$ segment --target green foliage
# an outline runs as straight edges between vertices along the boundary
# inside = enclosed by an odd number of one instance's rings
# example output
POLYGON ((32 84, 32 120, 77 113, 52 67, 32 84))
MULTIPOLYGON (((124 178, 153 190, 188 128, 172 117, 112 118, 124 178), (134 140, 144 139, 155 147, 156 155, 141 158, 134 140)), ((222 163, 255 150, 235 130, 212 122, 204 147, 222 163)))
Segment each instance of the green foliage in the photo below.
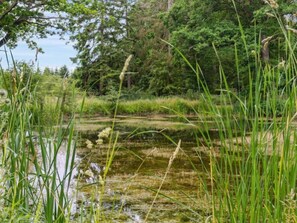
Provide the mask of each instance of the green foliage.
MULTIPOLYGON (((288 37, 293 42, 297 39, 292 35, 284 36, 282 30, 286 29, 294 32, 296 25, 294 11, 296 7, 296 1, 288 0, 277 1, 278 5, 268 5, 265 1, 215 0, 174 0, 172 7, 168 7, 168 1, 145 0, 133 1, 124 0, 108 1, 76 1, 53 0, 39 2, 17 1, 13 2, 5 1, 0 5, 0 38, 0 46, 6 43, 10 46, 15 46, 20 38, 26 41, 30 47, 36 49, 36 54, 41 51, 33 40, 33 36, 41 38, 57 33, 71 33, 71 38, 78 53, 73 60, 79 65, 73 76, 77 79, 77 85, 93 95, 105 95, 112 91, 108 88, 116 88, 117 77, 121 71, 122 63, 128 54, 133 54, 135 58, 131 64, 130 69, 123 84, 124 88, 146 91, 154 95, 169 95, 184 94, 189 90, 201 92, 200 80, 214 93, 221 88, 220 71, 223 67, 226 78, 231 87, 239 91, 246 92, 248 88, 249 78, 255 75, 256 67, 249 62, 254 60, 254 54, 258 55, 257 60, 276 66, 280 59, 285 57, 288 51, 284 43, 288 37), (199 71, 196 77, 184 63, 179 54, 174 50, 163 40, 167 41, 186 55, 190 63, 199 65, 194 69, 199 71)), ((65 66, 53 72, 62 77, 69 76, 69 72, 65 66)), ((45 70, 45 74, 50 73, 49 69, 45 70)))
POLYGON ((0 137, 2 137, 3 133, 6 131, 9 119, 9 113, 11 104, 11 100, 8 98, 7 91, 4 89, 0 89, 0 121, 1 119, 0 126, 0 137))
MULTIPOLYGON (((68 18, 72 17, 78 9, 77 4, 63 0, 37 1, 32 1, 22 0, 20 1, 1 1, 0 8, 0 46, 7 44, 11 47, 15 47, 20 39, 26 42, 31 49, 36 49, 36 53, 43 51, 38 47, 33 37, 43 38, 57 33, 61 34, 66 30, 65 21, 68 18)), ((81 1, 79 2, 84 3, 85 1, 81 1)))
POLYGON ((78 84, 82 87, 97 94, 105 94, 108 92, 107 83, 110 83, 109 79, 115 79, 115 76, 119 75, 122 64, 127 55, 123 43, 127 35, 127 12, 129 9, 130 1, 122 0, 115 1, 95 1, 84 6, 94 13, 81 14, 70 21, 69 25, 73 34, 71 39, 76 41, 74 47, 78 52, 77 56, 73 60, 79 64, 79 67, 75 73, 75 77, 81 80, 78 84))
POLYGON ((61 72, 65 73, 65 69, 68 73, 68 68, 63 67, 55 71, 46 67, 42 73, 39 68, 36 69, 33 65, 29 65, 23 62, 15 62, 15 69, 3 71, 2 77, 0 79, 0 87, 8 89, 8 95, 13 95, 17 94, 17 89, 21 89, 22 92, 31 93, 29 94, 25 94, 27 106, 31 109, 33 120, 37 123, 41 123, 45 125, 53 124, 58 122, 61 115, 61 113, 70 114, 75 107, 75 100, 74 95, 79 92, 75 87, 76 82, 72 78, 62 77, 61 72))
POLYGON ((70 72, 67 67, 66 65, 63 66, 58 69, 57 75, 58 75, 63 78, 66 78, 70 76, 70 72))
POLYGON ((166 95, 175 93, 179 81, 171 74, 174 68, 168 46, 163 40, 168 38, 168 31, 164 25, 161 14, 167 10, 167 1, 143 1, 141 0, 136 3, 129 14, 130 28, 129 34, 133 41, 130 50, 134 55, 135 59, 131 69, 137 74, 132 77, 133 85, 139 89, 146 90, 156 95, 166 95))
MULTIPOLYGON (((205 1, 194 1, 180 0, 174 1, 173 7, 169 9, 166 1, 138 1, 131 6, 124 5, 114 12, 109 11, 109 7, 118 2, 101 4, 89 7, 104 13, 87 23, 80 33, 73 37, 80 40, 76 46, 80 53, 76 60, 82 65, 76 72, 76 76, 79 80, 80 86, 95 94, 108 94, 106 87, 109 79, 117 75, 120 66, 117 61, 121 61, 124 55, 128 52, 132 53, 135 59, 131 65, 131 73, 127 79, 127 87, 149 92, 155 95, 163 95, 184 94, 190 89, 194 91, 201 91, 200 80, 214 93, 221 87, 220 71, 223 67, 226 79, 232 88, 243 92, 247 89, 250 75, 255 75, 255 68, 249 61, 254 60, 254 53, 259 55, 259 60, 263 60, 262 52, 264 47, 259 44, 266 37, 273 36, 269 41, 269 63, 276 66, 280 58, 286 55, 286 49, 281 47, 286 38, 283 36, 279 22, 272 14, 276 10, 281 15, 282 22, 290 24, 293 29, 294 25, 289 18, 296 3, 289 1, 279 2, 279 7, 275 9, 263 2, 239 1, 230 1, 226 0, 216 1, 211 0, 205 1), (200 70, 198 76, 193 75, 192 70, 186 66, 180 56, 175 50, 169 49, 169 45, 161 40, 166 40, 185 54, 191 63, 198 63, 196 70, 200 70), (125 7, 124 24, 112 20, 122 13, 125 7), (93 35, 91 31, 96 25, 100 35, 93 35), (100 23, 105 14, 109 18, 100 23), (112 35, 108 35, 109 30, 113 31, 112 35), (237 60, 239 67, 233 62, 237 60), (121 35, 121 38, 116 38, 116 35, 121 35), (240 27, 238 23, 240 18, 240 27), (89 43, 97 43, 93 45, 89 43)), ((85 21, 86 17, 81 16, 81 20, 85 21)))

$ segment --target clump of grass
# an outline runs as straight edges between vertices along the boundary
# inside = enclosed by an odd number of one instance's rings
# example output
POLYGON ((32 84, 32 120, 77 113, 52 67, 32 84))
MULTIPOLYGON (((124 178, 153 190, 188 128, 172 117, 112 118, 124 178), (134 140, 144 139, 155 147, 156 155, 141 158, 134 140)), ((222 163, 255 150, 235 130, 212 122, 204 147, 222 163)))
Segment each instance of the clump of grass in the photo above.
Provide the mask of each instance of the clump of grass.
MULTIPOLYGON (((59 120, 52 123, 48 123, 48 128, 44 128, 40 118, 34 120, 32 111, 37 111, 41 112, 32 101, 36 98, 35 92, 30 88, 31 82, 31 73, 26 74, 28 78, 24 81, 21 76, 15 68, 7 82, 7 77, 3 78, 4 82, 3 85, 8 91, 7 98, 10 102, 5 108, 1 106, 1 113, 6 113, 7 120, 2 119, 1 122, 2 127, 0 132, 1 160, 0 166, 6 170, 1 172, 2 194, 5 199, 1 199, 1 210, 0 219, 4 222, 65 222, 69 217, 70 198, 68 194, 74 166, 75 150, 73 123, 72 118, 66 130, 61 128, 63 121, 61 101, 56 104, 56 109, 59 113, 59 120), (57 166, 62 159, 63 164, 62 171, 57 166), (60 161, 58 157, 62 154, 64 154, 60 161), (53 127, 58 123, 60 128, 53 127)), ((47 121, 51 120, 50 114, 47 114, 47 121)), ((40 112, 40 116, 44 115, 40 112)))
MULTIPOLYGON (((295 222, 297 212, 296 205, 297 171, 297 155, 295 146, 297 139, 295 131, 296 109, 297 98, 296 85, 297 61, 295 57, 296 50, 294 44, 289 37, 288 30, 282 29, 287 51, 287 58, 280 59, 281 66, 272 66, 262 62, 260 52, 255 54, 253 67, 258 67, 254 73, 249 69, 249 89, 246 95, 239 95, 231 91, 227 82, 223 67, 219 64, 220 70, 219 74, 221 82, 219 90, 225 94, 217 95, 220 106, 213 99, 207 86, 198 79, 200 85, 204 91, 202 99, 215 124, 219 137, 218 141, 214 140, 208 132, 200 132, 201 137, 197 137, 198 147, 203 147, 209 152, 210 160, 210 168, 206 173, 206 177, 202 178, 204 193, 210 197, 208 210, 211 214, 205 219, 210 222, 295 222), (237 105, 236 110, 226 108, 235 101, 237 105), (285 81, 285 85, 279 82, 281 76, 285 81)), ((176 49, 197 76, 200 75, 180 51, 176 49)), ((274 11, 281 28, 284 27, 278 14, 274 11)), ((246 45, 244 31, 240 25, 243 41, 246 45)), ((275 10, 277 6, 274 1, 268 1, 275 10)), ((185 113, 180 113, 181 117, 186 118, 185 113)), ((197 118, 199 119, 199 110, 197 110, 197 118)), ((238 67, 240 61, 235 61, 238 67)), ((217 54, 218 60, 220 55, 217 54)), ((257 52, 258 45, 255 50, 257 52)))
MULTIPOLYGON (((136 115, 159 114, 173 114, 177 113, 190 114, 195 114, 195 110, 205 114, 209 113, 208 107, 206 106, 200 98, 196 100, 185 99, 178 97, 166 97, 162 98, 147 99, 127 100, 120 100, 118 106, 118 115, 136 115)), ((89 115, 99 114, 106 115, 110 115, 114 109, 114 102, 107 101, 99 98, 91 97, 85 98, 85 105, 83 111, 84 114, 89 115)), ((233 106, 230 104, 224 105, 225 106, 232 110, 233 106)), ((81 100, 78 100, 77 104, 81 103, 81 100)), ((220 102, 215 102, 219 105, 220 102)))
POLYGON ((78 105, 82 103, 83 99, 84 101, 83 114, 89 115, 100 114, 106 115, 110 115, 111 113, 112 104, 109 102, 108 101, 99 99, 95 97, 89 97, 85 98, 78 98, 76 102, 76 110, 78 113, 78 105))

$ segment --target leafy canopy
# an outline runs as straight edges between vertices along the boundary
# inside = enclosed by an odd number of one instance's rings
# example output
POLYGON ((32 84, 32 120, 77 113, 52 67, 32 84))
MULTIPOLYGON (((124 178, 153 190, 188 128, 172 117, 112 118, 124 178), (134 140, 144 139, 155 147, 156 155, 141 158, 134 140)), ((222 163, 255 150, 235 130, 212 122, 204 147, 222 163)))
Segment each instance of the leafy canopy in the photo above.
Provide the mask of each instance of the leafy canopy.
POLYGON ((82 13, 88 13, 85 6, 89 0, 72 1, 62 0, 15 0, 11 1, 5 0, 0 0, 0 47, 6 44, 11 47, 15 47, 18 41, 22 40, 26 42, 30 48, 37 48, 37 45, 33 38, 45 38, 49 35, 65 33, 68 29, 67 22, 72 17, 82 13))

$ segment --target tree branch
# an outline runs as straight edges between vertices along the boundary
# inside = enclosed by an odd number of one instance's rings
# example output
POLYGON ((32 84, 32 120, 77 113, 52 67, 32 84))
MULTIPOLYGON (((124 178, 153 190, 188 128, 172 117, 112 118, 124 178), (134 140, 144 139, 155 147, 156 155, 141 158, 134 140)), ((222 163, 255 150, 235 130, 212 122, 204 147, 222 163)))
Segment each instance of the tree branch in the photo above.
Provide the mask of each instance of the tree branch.
MULTIPOLYGON (((1 47, 6 44, 11 37, 11 32, 8 31, 4 37, 0 40, 0 47, 1 47)), ((17 26, 26 22, 28 21, 23 18, 18 18, 15 22, 14 20, 13 26, 17 26)))
POLYGON ((10 38, 11 34, 9 33, 8 33, 4 36, 6 37, 3 37, 0 41, 0 47, 1 47, 7 43, 7 42, 10 38))
MULTIPOLYGON (((10 6, 0 17, 0 21, 1 20, 8 14, 17 6, 18 2, 19 1, 16 1, 11 5, 10 6)), ((2 0, 0 3, 2 4, 3 2, 2 0)))

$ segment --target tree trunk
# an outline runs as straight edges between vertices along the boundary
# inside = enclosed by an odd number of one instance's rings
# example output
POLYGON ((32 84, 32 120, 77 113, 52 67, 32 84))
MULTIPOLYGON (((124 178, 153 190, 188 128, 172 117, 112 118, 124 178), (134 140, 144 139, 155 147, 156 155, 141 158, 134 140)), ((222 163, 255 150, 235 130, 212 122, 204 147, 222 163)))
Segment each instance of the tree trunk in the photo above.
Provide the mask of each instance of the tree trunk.
POLYGON ((104 79, 103 75, 100 76, 99 87, 99 91, 100 95, 103 95, 104 91, 104 79))
MULTIPOLYGON (((125 12, 126 28, 126 36, 128 40, 130 36, 129 29, 128 13, 129 10, 128 9, 128 0, 126 1, 125 12)), ((131 85, 131 74, 129 73, 127 73, 127 87, 130 91, 131 85)))
MULTIPOLYGON (((174 0, 168 0, 167 3, 167 12, 169 12, 172 7, 174 3, 174 0)), ((168 45, 168 54, 170 57, 171 53, 171 47, 172 46, 168 45)), ((169 42, 170 38, 170 32, 171 31, 167 30, 168 34, 168 37, 167 39, 169 42)))
MULTIPOLYGON (((105 17, 105 13, 101 12, 100 25, 99 29, 100 35, 100 52, 101 56, 100 60, 103 58, 105 58, 104 51, 104 38, 105 26, 104 21, 105 17)), ((99 78, 100 78, 99 83, 99 94, 102 95, 103 95, 104 87, 104 74, 101 72, 105 69, 100 69, 99 78)), ((101 66, 102 66, 102 61, 100 61, 101 66)))

